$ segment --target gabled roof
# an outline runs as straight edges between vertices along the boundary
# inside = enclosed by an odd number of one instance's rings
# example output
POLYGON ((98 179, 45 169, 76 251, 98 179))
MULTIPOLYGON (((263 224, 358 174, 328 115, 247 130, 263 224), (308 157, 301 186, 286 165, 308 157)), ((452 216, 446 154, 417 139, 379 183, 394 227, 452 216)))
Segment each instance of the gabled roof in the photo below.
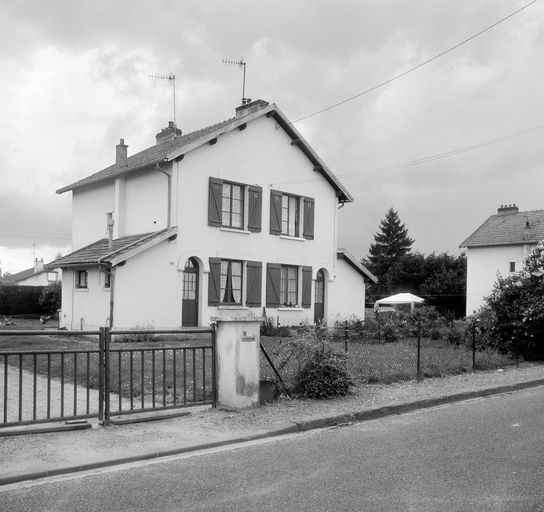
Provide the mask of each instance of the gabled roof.
POLYGON ((459 246, 462 247, 475 247, 530 244, 535 244, 544 238, 544 210, 534 210, 522 212, 492 215, 459 246))
POLYGON ((259 99, 253 104, 266 106, 256 109, 249 109, 247 114, 237 116, 196 131, 172 139, 150 147, 127 158, 127 167, 119 167, 115 164, 67 186, 60 188, 56 192, 60 194, 92 184, 112 179, 163 162, 171 161, 215 139, 221 135, 236 129, 242 129, 250 122, 263 116, 272 117, 285 131, 292 138, 292 143, 298 146, 313 164, 315 171, 321 173, 336 191, 339 202, 350 202, 354 200, 352 196, 299 133, 274 103, 270 105, 259 99))
POLYGON ((378 278, 355 258, 351 253, 344 249, 337 249, 337 259, 341 259, 345 261, 361 275, 365 278, 369 278, 376 283, 378 282, 378 278))
POLYGON ((111 247, 107 238, 101 239, 89 245, 60 258, 49 264, 48 267, 77 267, 96 266, 102 264, 107 264, 116 265, 152 247, 165 240, 177 236, 177 227, 172 228, 168 228, 155 232, 121 237, 112 241, 111 247))
POLYGON ((7 285, 15 285, 20 282, 32 277, 48 272, 57 267, 43 268, 45 269, 36 271, 34 267, 30 268, 8 276, 0 278, 0 284, 7 285))

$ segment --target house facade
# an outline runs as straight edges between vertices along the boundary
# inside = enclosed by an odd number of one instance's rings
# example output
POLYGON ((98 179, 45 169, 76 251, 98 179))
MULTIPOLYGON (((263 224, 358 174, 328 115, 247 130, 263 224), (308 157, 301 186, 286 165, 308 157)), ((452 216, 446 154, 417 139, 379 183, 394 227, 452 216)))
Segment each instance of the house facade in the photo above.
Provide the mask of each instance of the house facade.
POLYGON ((17 273, 9 275, 5 277, 0 277, 0 284, 22 286, 47 286, 55 283, 61 280, 61 272, 59 268, 50 268, 45 266, 43 260, 35 258, 34 266, 30 268, 17 273))
POLYGON ((72 253, 53 263, 63 269, 61 326, 78 330, 107 325, 126 328, 140 326, 156 327, 205 326, 216 316, 269 316, 283 325, 334 319, 353 315, 364 316, 365 280, 375 278, 345 250, 337 250, 337 214, 339 205, 353 201, 351 195, 275 105, 259 100, 237 108, 235 117, 184 136, 172 123, 156 136, 156 145, 129 157, 123 139, 116 148, 116 164, 57 191, 73 193, 72 253))
POLYGON ((484 298, 490 294, 498 275, 507 276, 521 270, 524 260, 540 240, 544 239, 544 210, 520 211, 515 204, 502 206, 497 210, 497 214, 491 216, 459 246, 466 249, 467 265, 467 291, 466 312, 467 316, 477 311, 483 304, 484 298))

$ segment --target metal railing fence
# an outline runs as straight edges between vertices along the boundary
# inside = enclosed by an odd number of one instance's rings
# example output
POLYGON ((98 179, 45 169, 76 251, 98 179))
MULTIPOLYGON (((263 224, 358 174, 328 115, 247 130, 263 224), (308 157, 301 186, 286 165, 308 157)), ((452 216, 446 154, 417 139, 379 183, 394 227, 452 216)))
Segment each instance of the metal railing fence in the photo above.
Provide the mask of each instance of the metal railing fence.
POLYGON ((28 350, 0 349, 0 427, 62 420, 66 421, 97 417, 106 424, 112 416, 208 404, 216 405, 215 329, 115 330, 102 327, 98 330, 77 331, 59 330, 0 330, 0 337, 12 336, 27 341, 39 336, 49 336, 47 349, 28 350), (83 344, 84 348, 76 347, 51 348, 55 338, 75 337, 64 345, 83 344), (177 340, 157 338, 161 335, 182 338, 177 340), (195 340, 187 337, 197 334, 202 336, 195 340), (147 341, 139 341, 138 337, 144 337, 147 341))

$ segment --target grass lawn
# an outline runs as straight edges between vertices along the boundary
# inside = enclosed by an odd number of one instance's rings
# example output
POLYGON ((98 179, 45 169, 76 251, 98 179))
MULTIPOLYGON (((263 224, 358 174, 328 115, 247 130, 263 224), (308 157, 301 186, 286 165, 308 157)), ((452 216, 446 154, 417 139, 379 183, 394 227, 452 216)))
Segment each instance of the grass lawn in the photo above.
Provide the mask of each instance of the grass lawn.
MULTIPOLYGON (((417 378, 417 339, 410 339, 389 343, 380 343, 354 339, 347 341, 348 364, 351 372, 357 381, 364 383, 388 383, 417 378)), ((424 339, 421 344, 420 361, 422 377, 439 377, 472 371, 472 351, 469 347, 450 345, 443 341, 424 339)), ((304 365, 305 361, 289 352, 286 338, 262 337, 262 343, 285 382, 292 385, 298 369, 304 365)), ((492 369, 514 364, 513 360, 490 349, 476 352, 476 370, 492 369)), ((261 356, 261 371, 265 378, 275 380, 274 374, 267 361, 261 356)), ((340 351, 345 351, 346 343, 342 340, 335 343, 340 351)))

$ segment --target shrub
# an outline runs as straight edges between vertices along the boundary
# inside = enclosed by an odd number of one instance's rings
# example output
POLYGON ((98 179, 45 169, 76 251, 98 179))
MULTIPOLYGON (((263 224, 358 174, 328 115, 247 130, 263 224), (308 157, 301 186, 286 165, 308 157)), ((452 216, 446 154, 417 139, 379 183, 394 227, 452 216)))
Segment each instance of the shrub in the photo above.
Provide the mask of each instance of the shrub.
POLYGON ((383 336, 386 343, 392 343, 398 340, 399 336, 398 334, 398 330, 393 319, 386 322, 383 328, 383 336))
MULTIPOLYGON (((156 339, 155 335, 149 332, 144 333, 134 333, 121 335, 115 337, 115 342, 124 343, 141 343, 154 342, 156 339)), ((151 324, 147 322, 141 325, 137 325, 134 329, 136 331, 152 331, 155 327, 151 324)))
POLYGON ((44 288, 41 293, 38 302, 42 309, 42 313, 46 315, 54 315, 61 306, 61 295, 62 287, 61 282, 56 282, 44 288))
POLYGON ((485 299, 485 305, 476 316, 475 321, 484 317, 488 323, 489 344, 503 353, 531 360, 544 359, 544 241, 540 241, 525 260, 522 270, 515 275, 504 278, 499 276, 490 296, 485 299))
POLYGON ((320 399, 338 396, 344 396, 348 394, 354 382, 347 368, 347 355, 342 353, 329 350, 316 351, 307 362, 297 376, 294 391, 299 394, 308 398, 320 399))

